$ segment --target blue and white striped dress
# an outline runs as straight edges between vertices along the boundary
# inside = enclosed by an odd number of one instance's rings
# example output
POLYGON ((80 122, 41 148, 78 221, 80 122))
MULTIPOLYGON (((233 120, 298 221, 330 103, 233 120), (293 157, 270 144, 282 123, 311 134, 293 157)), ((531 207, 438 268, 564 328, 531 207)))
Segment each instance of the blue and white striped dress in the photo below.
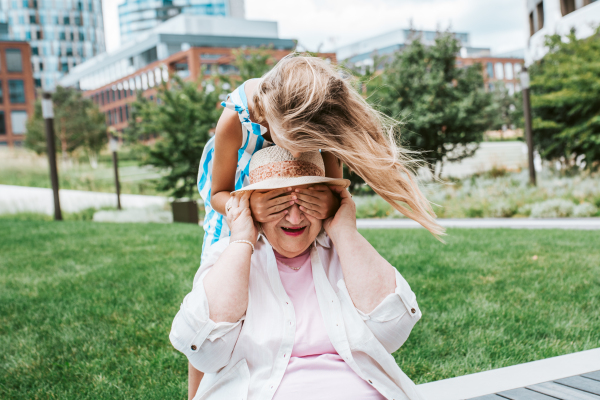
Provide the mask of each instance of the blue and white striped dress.
MULTIPOLYGON (((233 91, 221 105, 237 112, 242 126, 243 141, 242 146, 238 151, 238 161, 235 179, 235 191, 249 184, 249 166, 252 155, 258 151, 273 144, 261 136, 268 130, 264 126, 251 122, 248 109, 248 103, 244 89, 245 82, 233 91)), ((203 259, 209 247, 220 239, 231 234, 227 225, 225 217, 213 209, 211 205, 211 189, 215 136, 206 145, 200 162, 198 180, 198 189, 204 203, 206 213, 203 225, 205 233, 203 242, 202 257, 203 259)))

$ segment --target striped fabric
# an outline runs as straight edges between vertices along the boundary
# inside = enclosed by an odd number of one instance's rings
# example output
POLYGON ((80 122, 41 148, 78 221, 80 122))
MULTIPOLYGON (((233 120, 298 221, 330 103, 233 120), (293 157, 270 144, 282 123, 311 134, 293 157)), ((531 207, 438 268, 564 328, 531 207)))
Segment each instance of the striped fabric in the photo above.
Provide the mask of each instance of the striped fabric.
MULTIPOLYGON (((242 126, 243 141, 242 147, 238 151, 238 161, 235 179, 235 189, 237 190, 249 184, 249 169, 251 157, 258 151, 273 144, 262 137, 267 130, 264 126, 250 121, 248 109, 248 104, 244 88, 245 82, 233 91, 221 105, 237 112, 242 126)), ((204 203, 206 213, 203 225, 205 233, 203 241, 202 259, 204 259, 207 251, 211 245, 230 234, 225 217, 213 209, 210 202, 211 198, 211 189, 215 136, 209 140, 205 148, 199 165, 198 189, 204 203)))

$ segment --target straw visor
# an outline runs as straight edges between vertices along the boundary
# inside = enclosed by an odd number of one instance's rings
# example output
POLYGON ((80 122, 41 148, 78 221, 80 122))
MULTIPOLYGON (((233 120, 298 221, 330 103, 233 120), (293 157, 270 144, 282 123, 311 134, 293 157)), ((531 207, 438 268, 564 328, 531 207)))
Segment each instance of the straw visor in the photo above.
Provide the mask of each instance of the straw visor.
POLYGON ((249 168, 249 175, 250 185, 231 193, 237 193, 256 190, 267 190, 311 184, 319 184, 319 183, 347 188, 350 184, 350 180, 325 177, 325 169, 323 160, 321 155, 318 151, 302 153, 299 158, 294 158, 290 152, 278 146, 270 146, 255 153, 252 157, 249 168))

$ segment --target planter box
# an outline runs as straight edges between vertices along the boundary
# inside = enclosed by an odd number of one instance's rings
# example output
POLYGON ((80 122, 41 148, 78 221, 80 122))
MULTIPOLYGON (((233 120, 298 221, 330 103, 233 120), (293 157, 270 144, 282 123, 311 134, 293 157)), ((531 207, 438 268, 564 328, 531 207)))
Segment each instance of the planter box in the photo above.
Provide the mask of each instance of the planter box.
POLYGON ((196 201, 175 201, 171 203, 172 207, 173 217, 173 222, 178 222, 199 224, 198 211, 198 206, 196 201))

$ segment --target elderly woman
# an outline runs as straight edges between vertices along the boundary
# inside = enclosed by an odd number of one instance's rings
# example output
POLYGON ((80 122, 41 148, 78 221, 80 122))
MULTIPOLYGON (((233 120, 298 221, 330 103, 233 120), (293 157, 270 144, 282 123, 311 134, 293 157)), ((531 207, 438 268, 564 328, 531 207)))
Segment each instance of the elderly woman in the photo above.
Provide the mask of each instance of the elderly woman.
POLYGON ((185 297, 173 323, 170 339, 175 348, 185 354, 192 366, 206 373, 194 399, 421 399, 414 384, 401 370, 392 355, 406 340, 412 328, 421 316, 414 294, 405 280, 357 231, 354 202, 346 189, 348 181, 325 177, 322 157, 317 153, 304 153, 297 159, 285 150, 273 146, 256 153, 250 165, 250 177, 252 184, 237 192, 228 206, 227 219, 232 234, 212 246, 195 277, 192 292, 185 297), (258 226, 253 220, 249 207, 249 197, 252 190, 283 189, 282 193, 293 189, 295 196, 282 218, 258 226), (303 188, 326 183, 341 199, 341 205, 334 217, 324 222, 308 214, 303 205, 310 201, 303 188))

